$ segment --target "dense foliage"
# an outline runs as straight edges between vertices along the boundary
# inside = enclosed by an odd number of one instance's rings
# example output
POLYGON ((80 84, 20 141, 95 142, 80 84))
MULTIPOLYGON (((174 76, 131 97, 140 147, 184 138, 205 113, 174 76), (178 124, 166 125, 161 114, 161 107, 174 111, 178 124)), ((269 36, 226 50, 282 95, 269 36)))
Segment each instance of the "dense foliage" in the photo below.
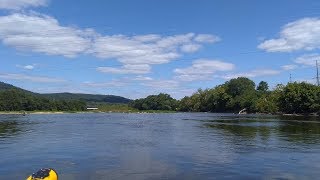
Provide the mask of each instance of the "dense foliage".
POLYGON ((255 102, 259 99, 259 95, 255 88, 255 83, 249 79, 241 77, 242 78, 233 79, 223 84, 211 89, 202 90, 200 89, 190 97, 185 97, 179 101, 179 110, 184 111, 189 111, 212 112, 237 112, 245 108, 251 112, 255 111, 255 102))
POLYGON ((51 100, 46 98, 40 97, 31 93, 27 93, 18 89, 10 89, 8 90, 0 91, 0 111, 81 111, 86 110, 86 103, 82 101, 76 100, 67 101, 65 100, 51 100))
POLYGON ((268 82, 262 81, 256 86, 252 80, 240 76, 239 78, 233 79, 211 89, 206 89, 204 90, 200 89, 191 96, 187 96, 178 101, 175 100, 166 94, 153 95, 146 98, 135 100, 129 105, 140 110, 175 110, 187 112, 232 112, 236 113, 243 109, 247 112, 252 113, 296 113, 301 114, 320 113, 320 87, 310 84, 302 82, 303 83, 290 83, 285 86, 280 84, 275 87, 271 92, 269 88, 268 82))
POLYGON ((290 83, 285 87, 284 87, 279 98, 280 107, 279 105, 279 107, 281 111, 289 113, 308 113, 319 112, 320 110, 320 88, 317 86, 311 84, 305 83, 290 83))
POLYGON ((177 101, 167 94, 160 93, 159 95, 151 95, 145 98, 135 100, 135 101, 130 102, 130 106, 139 110, 160 110, 175 111, 177 107, 177 101))

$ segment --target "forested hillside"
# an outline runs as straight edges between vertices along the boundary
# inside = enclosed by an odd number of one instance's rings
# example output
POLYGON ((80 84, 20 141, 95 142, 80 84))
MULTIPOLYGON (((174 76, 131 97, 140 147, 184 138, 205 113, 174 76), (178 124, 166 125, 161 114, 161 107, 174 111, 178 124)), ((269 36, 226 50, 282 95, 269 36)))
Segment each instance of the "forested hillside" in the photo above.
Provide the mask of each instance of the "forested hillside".
POLYGON ((82 111, 86 110, 86 104, 84 101, 74 100, 52 100, 33 94, 22 91, 18 89, 9 89, 0 92, 0 111, 82 111))
POLYGON ((46 94, 42 94, 31 92, 3 82, 0 82, 0 111, 84 111, 88 105, 106 103, 122 103, 124 104, 130 102, 130 100, 119 96, 105 95, 78 94, 66 93, 46 94))
POLYGON ((117 103, 126 104, 130 102, 131 100, 120 96, 108 95, 85 94, 69 93, 58 93, 42 94, 36 93, 22 89, 18 87, 2 82, 0 82, 0 92, 13 89, 16 90, 37 96, 39 96, 43 98, 47 98, 51 100, 77 100, 84 101, 89 104, 102 103, 117 103))

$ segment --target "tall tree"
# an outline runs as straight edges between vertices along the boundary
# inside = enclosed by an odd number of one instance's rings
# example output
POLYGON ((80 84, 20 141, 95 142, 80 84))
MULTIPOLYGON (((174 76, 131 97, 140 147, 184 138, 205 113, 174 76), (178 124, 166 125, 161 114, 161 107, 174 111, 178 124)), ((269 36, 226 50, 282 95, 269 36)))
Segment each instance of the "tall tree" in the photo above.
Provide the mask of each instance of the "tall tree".
POLYGON ((269 88, 268 83, 264 81, 262 81, 258 84, 257 89, 257 91, 262 92, 267 92, 269 88))
POLYGON ((232 79, 225 83, 227 87, 227 93, 233 97, 239 96, 249 92, 254 92, 255 90, 255 83, 251 80, 245 77, 238 77, 240 78, 232 79))

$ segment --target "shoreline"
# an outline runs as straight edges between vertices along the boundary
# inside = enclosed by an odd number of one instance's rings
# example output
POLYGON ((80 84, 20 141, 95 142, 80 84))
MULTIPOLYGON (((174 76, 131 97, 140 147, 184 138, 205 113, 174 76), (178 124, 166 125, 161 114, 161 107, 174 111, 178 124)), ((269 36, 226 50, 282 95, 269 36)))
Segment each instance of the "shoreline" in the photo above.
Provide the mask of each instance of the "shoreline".
MULTIPOLYGON (((0 111, 0 115, 26 115, 30 114, 41 115, 60 114, 82 114, 101 113, 124 113, 143 114, 149 114, 158 113, 162 114, 169 113, 183 113, 185 112, 173 111, 73 111, 67 112, 69 111, 0 111)), ((293 117, 301 117, 305 116, 314 117, 319 117, 320 115, 316 114, 290 114, 286 113, 280 114, 282 113, 271 114, 257 113, 253 113, 251 114, 266 115, 284 116, 293 117)), ((193 112, 196 113, 198 112, 193 112)))
POLYGON ((93 113, 91 112, 85 112, 87 111, 79 112, 71 112, 55 111, 35 111, 37 112, 29 111, 3 111, 1 112, 0 110, 0 115, 19 115, 36 114, 72 114, 89 113, 93 113))
POLYGON ((84 114, 101 113, 125 113, 140 114, 144 114, 161 113, 178 113, 176 112, 175 112, 157 111, 136 111, 138 112, 134 111, 76 111, 72 112, 64 111, 0 111, 0 115, 26 115, 31 114, 42 115, 59 114, 84 114))

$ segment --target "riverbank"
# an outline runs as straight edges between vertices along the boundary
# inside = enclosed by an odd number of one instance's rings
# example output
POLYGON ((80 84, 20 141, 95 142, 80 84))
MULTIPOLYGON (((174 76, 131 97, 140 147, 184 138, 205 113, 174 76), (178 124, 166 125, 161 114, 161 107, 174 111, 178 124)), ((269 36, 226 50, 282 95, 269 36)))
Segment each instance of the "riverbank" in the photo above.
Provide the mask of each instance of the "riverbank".
MULTIPOLYGON (((123 113, 142 114, 162 113, 164 114, 167 113, 184 113, 182 112, 178 111, 174 111, 154 110, 146 110, 142 111, 136 110, 127 110, 121 111, 123 110, 104 111, 94 110, 96 111, 0 111, 0 115, 19 115, 36 114, 40 114, 38 115, 44 114, 42 115, 49 114, 81 114, 100 113, 123 113)), ((274 115, 279 116, 298 117, 320 117, 320 115, 316 114, 317 113, 307 114, 285 114, 278 113, 274 114, 262 113, 253 113, 251 114, 262 115, 274 115)), ((196 113, 198 112, 193 112, 196 113)))
POLYGON ((170 111, 152 110, 148 110, 144 111, 0 111, 0 115, 19 115, 36 114, 73 114, 98 113, 135 113, 139 114, 152 113, 178 113, 175 111, 170 111))
POLYGON ((18 115, 33 114, 59 114, 74 113, 86 113, 84 112, 69 112, 53 111, 0 111, 0 114, 5 115, 7 114, 12 115, 18 115))

